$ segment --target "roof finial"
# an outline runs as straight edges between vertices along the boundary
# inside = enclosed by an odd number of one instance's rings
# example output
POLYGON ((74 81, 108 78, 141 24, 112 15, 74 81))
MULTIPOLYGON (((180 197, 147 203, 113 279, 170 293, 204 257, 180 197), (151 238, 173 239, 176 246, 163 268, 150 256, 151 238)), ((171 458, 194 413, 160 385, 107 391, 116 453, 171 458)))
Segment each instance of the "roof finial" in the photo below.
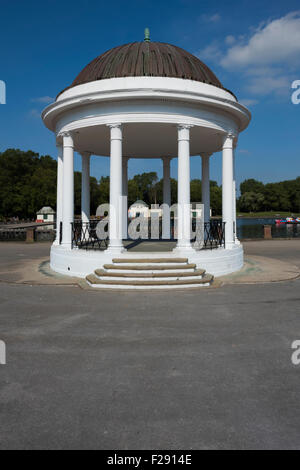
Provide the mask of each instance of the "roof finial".
POLYGON ((144 41, 149 42, 150 42, 150 32, 149 28, 145 28, 144 35, 144 41))

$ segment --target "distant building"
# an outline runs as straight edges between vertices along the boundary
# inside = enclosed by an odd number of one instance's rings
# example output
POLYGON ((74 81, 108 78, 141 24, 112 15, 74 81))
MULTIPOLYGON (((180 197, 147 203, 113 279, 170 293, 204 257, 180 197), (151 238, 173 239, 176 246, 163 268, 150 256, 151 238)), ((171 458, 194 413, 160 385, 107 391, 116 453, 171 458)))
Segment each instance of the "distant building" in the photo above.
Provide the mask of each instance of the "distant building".
POLYGON ((148 206, 145 202, 141 200, 137 200, 136 202, 131 205, 128 211, 128 217, 131 218, 135 218, 141 216, 145 217, 149 217, 149 215, 150 211, 148 206))
MULTIPOLYGON (((192 217, 195 218, 201 218, 203 215, 204 217, 204 212, 203 203, 199 202, 194 202, 192 203, 191 204, 191 209, 192 217)), ((211 215, 211 208, 210 210, 210 217, 211 215)))
MULTIPOLYGON (((159 204, 152 204, 150 209, 148 205, 144 201, 138 200, 131 205, 128 211, 128 216, 130 219, 138 217, 143 216, 147 218, 151 216, 157 214, 161 218, 163 214, 163 210, 159 204)), ((201 218, 203 215, 203 204, 200 202, 192 202, 191 205, 191 214, 193 218, 201 218)), ((211 214, 211 208, 210 210, 210 216, 211 214)))
POLYGON ((42 223, 46 222, 51 223, 55 221, 55 211, 50 207, 48 205, 37 212, 37 217, 36 222, 38 223, 42 223))
POLYGON ((162 217, 163 211, 159 204, 152 204, 150 209, 149 207, 144 201, 138 200, 133 204, 131 205, 128 211, 128 216, 130 219, 135 218, 141 216, 148 218, 155 215, 158 215, 158 217, 162 217))

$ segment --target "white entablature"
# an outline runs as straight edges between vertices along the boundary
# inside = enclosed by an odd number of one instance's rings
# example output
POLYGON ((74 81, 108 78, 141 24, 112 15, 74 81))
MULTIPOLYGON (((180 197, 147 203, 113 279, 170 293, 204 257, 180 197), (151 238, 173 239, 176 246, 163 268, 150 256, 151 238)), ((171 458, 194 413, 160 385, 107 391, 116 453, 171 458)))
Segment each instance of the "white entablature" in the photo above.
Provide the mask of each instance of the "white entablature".
MULTIPOLYGON (((75 148, 79 151, 84 151, 83 146, 89 145, 88 150, 94 154, 101 155, 109 155, 109 148, 104 126, 116 122, 129 125, 124 144, 124 153, 134 157, 162 156, 172 137, 172 129, 175 136, 174 127, 181 122, 195 126, 191 143, 191 155, 198 155, 202 151, 213 153, 222 149, 222 136, 230 131, 236 135, 243 130, 249 121, 250 115, 248 110, 240 104, 236 100, 230 93, 214 86, 192 81, 166 77, 125 77, 105 80, 79 85, 64 92, 58 97, 57 101, 46 108, 43 113, 43 119, 48 128, 57 133, 73 131, 75 148), (156 155, 154 147, 148 145, 145 134, 157 133, 157 125, 165 125, 165 143, 160 141, 160 147, 156 155), (138 132, 144 144, 142 148, 137 147, 137 155, 134 155, 133 148, 138 146, 136 141, 132 146, 131 141, 136 139, 134 127, 134 123, 139 125, 138 132), (95 127, 99 128, 98 142, 93 142, 91 129, 95 127), (145 128, 146 123, 149 127, 145 128)), ((170 155, 177 156, 176 146, 171 150, 170 155)))

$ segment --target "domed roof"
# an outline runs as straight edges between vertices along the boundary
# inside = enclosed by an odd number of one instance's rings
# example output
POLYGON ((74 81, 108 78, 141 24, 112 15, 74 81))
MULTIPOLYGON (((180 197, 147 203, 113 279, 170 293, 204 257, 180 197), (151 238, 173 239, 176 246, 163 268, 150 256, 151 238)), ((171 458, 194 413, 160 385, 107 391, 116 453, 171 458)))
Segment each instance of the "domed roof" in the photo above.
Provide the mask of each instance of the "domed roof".
POLYGON ((156 77, 171 77, 198 81, 212 85, 226 90, 210 68, 196 57, 183 49, 179 47, 165 43, 146 41, 131 43, 116 47, 109 50, 96 58, 91 62, 82 70, 69 87, 64 90, 74 87, 78 85, 99 80, 122 77, 139 77, 143 76, 156 77))
POLYGON ((133 207, 148 207, 148 206, 145 202, 141 200, 139 200, 135 201, 130 207, 132 208, 133 207))

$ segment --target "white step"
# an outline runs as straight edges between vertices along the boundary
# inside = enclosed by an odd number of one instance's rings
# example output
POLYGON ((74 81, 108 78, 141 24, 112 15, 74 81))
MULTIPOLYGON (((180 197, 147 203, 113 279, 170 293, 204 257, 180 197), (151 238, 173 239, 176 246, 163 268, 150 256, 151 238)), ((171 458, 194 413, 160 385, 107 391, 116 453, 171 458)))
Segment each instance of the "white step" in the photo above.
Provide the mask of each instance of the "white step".
POLYGON ((139 273, 134 272, 128 273, 121 272, 121 273, 114 271, 96 270, 95 275, 98 279, 103 280, 121 280, 140 281, 155 280, 160 281, 185 280, 189 279, 193 280, 198 278, 200 279, 205 275, 205 270, 196 270, 188 272, 178 271, 173 271, 169 273, 164 271, 156 273, 148 272, 144 273, 138 272, 139 273))
POLYGON ((190 263, 187 258, 137 258, 119 258, 113 259, 111 264, 105 264, 102 269, 95 270, 95 273, 86 277, 87 283, 91 286, 100 289, 121 289, 125 290, 132 289, 189 289, 210 286, 213 281, 213 275, 205 274, 205 270, 197 269, 196 264, 190 263))
POLYGON ((164 264, 184 264, 188 263, 188 259, 186 258, 154 258, 127 258, 123 257, 125 258, 114 258, 112 261, 113 264, 129 264, 127 263, 134 264, 151 264, 155 263, 164 264))
POLYGON ((163 273, 161 272, 168 273, 193 272, 197 266, 194 264, 188 264, 186 263, 182 265, 175 264, 171 265, 160 264, 134 265, 121 264, 120 265, 110 264, 105 264, 104 268, 107 272, 126 273, 131 273, 129 274, 138 273, 163 273))
POLYGON ((193 279, 167 280, 131 280, 100 280, 96 275, 92 274, 88 276, 87 275, 86 280, 89 285, 95 288, 106 289, 176 289, 180 289, 206 287, 210 286, 213 280, 213 276, 206 274, 201 278, 193 279))
POLYGON ((133 266, 159 266, 158 270, 162 267, 165 268, 174 266, 185 267, 188 263, 188 258, 116 258, 112 260, 114 266, 128 267, 133 266))

